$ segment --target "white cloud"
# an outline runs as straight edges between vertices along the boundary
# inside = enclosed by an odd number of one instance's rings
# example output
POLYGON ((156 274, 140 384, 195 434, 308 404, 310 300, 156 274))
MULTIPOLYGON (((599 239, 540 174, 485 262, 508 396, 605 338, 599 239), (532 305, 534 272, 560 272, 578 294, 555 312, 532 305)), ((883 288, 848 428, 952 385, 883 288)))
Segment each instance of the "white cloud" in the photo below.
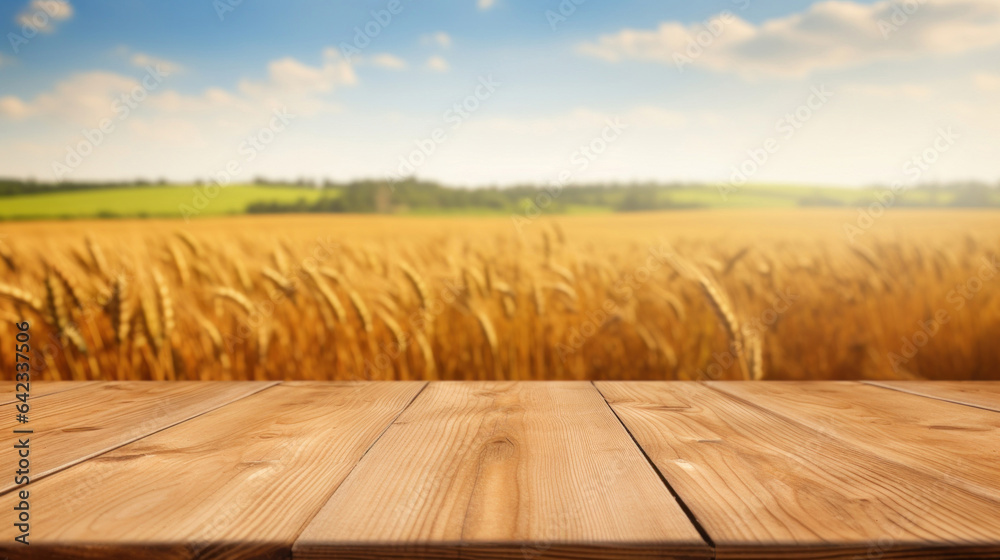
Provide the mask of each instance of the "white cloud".
POLYGON ((992 92, 1000 91, 1000 75, 987 73, 979 73, 972 77, 977 88, 983 91, 992 92))
POLYGON ((389 69, 398 70, 406 68, 406 62, 400 58, 388 53, 383 53, 381 54, 377 54, 371 57, 371 63, 376 66, 389 69))
MULTIPOLYGON (((240 115, 258 115, 277 107, 287 107, 298 114, 309 115, 337 109, 337 105, 327 98, 329 93, 342 86, 354 85, 357 81, 352 68, 335 49, 326 49, 321 66, 313 67, 290 57, 272 61, 268 66, 268 77, 263 81, 242 80, 234 92, 214 86, 197 95, 185 95, 169 89, 169 77, 154 88, 144 90, 141 79, 103 71, 77 73, 60 82, 50 91, 41 93, 31 99, 8 96, 0 98, 0 116, 17 119, 38 117, 93 126, 101 120, 115 115, 115 103, 123 94, 143 90, 142 107, 151 111, 173 115, 177 118, 192 117, 201 119, 214 114, 238 120, 240 115)), ((143 67, 155 59, 136 54, 131 60, 143 67)))
POLYGON ((268 79, 260 82, 244 80, 239 83, 238 90, 248 98, 274 106, 295 104, 301 114, 312 114, 336 107, 324 101, 323 96, 342 86, 351 86, 357 84, 357 78, 349 61, 345 60, 336 49, 328 48, 323 52, 323 64, 318 67, 310 66, 290 57, 275 60, 268 64, 268 79))
POLYGON ((169 60, 153 56, 146 53, 135 51, 125 45, 120 45, 114 49, 114 53, 119 56, 133 66, 144 69, 148 67, 154 67, 159 72, 165 74, 171 74, 183 70, 183 67, 179 64, 169 60))
POLYGON ((33 117, 44 117, 63 121, 67 120, 75 123, 93 125, 101 119, 111 116, 113 112, 112 103, 124 93, 132 90, 140 85, 138 80, 112 73, 96 71, 75 74, 57 84, 52 91, 41 93, 29 101, 13 96, 0 97, 0 114, 14 119, 21 119, 33 117))
POLYGON ((432 56, 427 60, 426 67, 434 71, 441 72, 447 72, 450 67, 447 61, 443 57, 437 56, 432 56))
POLYGON ((746 76, 803 76, 818 70, 860 66, 874 61, 956 54, 1000 44, 1000 3, 995 0, 923 0, 916 11, 908 15, 896 1, 884 0, 868 5, 842 0, 826 0, 814 4, 804 11, 754 25, 729 12, 716 16, 709 28, 702 24, 686 25, 676 22, 664 22, 655 30, 627 29, 578 46, 578 52, 613 62, 629 59, 642 60, 682 66, 685 62, 717 71, 737 73, 746 76))
POLYGON ((30 108, 21 100, 14 96, 7 96, 3 97, 0 97, 0 115, 7 116, 16 119, 24 118, 30 115, 30 108))
POLYGON ((444 32, 437 32, 421 36, 421 43, 427 45, 437 45, 444 48, 450 47, 452 42, 450 35, 444 32))
POLYGON ((172 74, 181 70, 183 68, 178 64, 168 60, 151 56, 144 53, 136 52, 131 55, 129 59, 132 65, 141 68, 145 68, 150 65, 155 68, 160 72, 164 74, 172 74))
POLYGON ((67 0, 31 0, 27 6, 16 16, 16 22, 20 25, 45 33, 54 33, 57 23, 70 19, 74 12, 72 5, 67 0))
POLYGON ((495 3, 495 0, 477 0, 477 5, 478 9, 483 10, 487 10, 493 7, 495 3))
MULTIPOLYGON (((0 124, 8 129, 16 126, 46 134, 44 147, 9 138, 0 142, 0 150, 18 160, 10 166, 11 172, 57 178, 53 161, 63 161, 70 148, 83 142, 87 135, 80 130, 92 130, 102 126, 102 119, 109 119, 113 130, 71 176, 78 179, 114 176, 206 176, 222 168, 230 158, 244 156, 238 151, 250 132, 266 127, 278 112, 297 118, 336 118, 339 107, 330 93, 357 82, 352 69, 334 48, 324 52, 319 65, 308 64, 290 57, 270 62, 265 76, 240 81, 236 87, 211 87, 192 95, 175 90, 170 77, 152 87, 145 73, 131 76, 108 72, 87 72, 70 75, 38 95, 0 97, 0 124), (124 111, 123 93, 132 94, 131 110, 124 111)), ((292 132, 265 155, 246 164, 244 179, 269 166, 285 146, 293 146, 300 132, 292 132)))

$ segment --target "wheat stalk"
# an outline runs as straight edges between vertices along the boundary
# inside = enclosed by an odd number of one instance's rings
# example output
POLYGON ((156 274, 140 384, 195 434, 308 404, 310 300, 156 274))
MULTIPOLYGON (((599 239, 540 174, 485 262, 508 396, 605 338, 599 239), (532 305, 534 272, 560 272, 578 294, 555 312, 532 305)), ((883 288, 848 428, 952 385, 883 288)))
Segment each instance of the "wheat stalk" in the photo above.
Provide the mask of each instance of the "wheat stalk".
POLYGON ((155 266, 152 270, 152 276, 156 287, 157 303, 161 324, 160 328, 164 338, 168 340, 175 327, 175 321, 172 297, 168 285, 159 270, 155 266))
POLYGON ((488 343, 491 359, 493 361, 495 370, 497 369, 498 349, 498 339, 493 325, 488 316, 484 313, 482 309, 476 308, 473 313, 476 318, 482 332, 488 343))
POLYGON ((102 277, 108 278, 110 277, 108 265, 103 252, 100 246, 91 236, 87 236, 85 242, 92 264, 102 277))
POLYGON ((177 236, 190 250, 194 256, 200 259, 203 255, 203 250, 200 244, 194 237, 193 235, 186 231, 177 231, 177 236))
POLYGON ((340 300, 332 290, 315 270, 306 270, 307 274, 315 285, 326 302, 335 315, 338 322, 342 324, 346 323, 346 313, 343 305, 340 300))
POLYGON ((346 289, 350 303, 361 321, 363 330, 368 333, 372 332, 373 328, 371 314, 361 297, 352 289, 346 289))
POLYGON ((388 314, 379 310, 375 312, 377 316, 392 334, 394 338, 399 351, 406 350, 407 342, 404 332, 398 323, 388 314))
POLYGON ((290 299, 293 300, 296 292, 295 286, 284 274, 266 266, 262 268, 262 274, 269 280, 290 299))
POLYGON ((17 273, 17 265, 10 247, 0 240, 0 260, 1 258, 12 273, 17 273))
POLYGON ((426 311, 429 299, 426 286, 422 279, 410 266, 400 261, 399 266, 402 271, 414 290, 418 298, 420 309, 426 311))
POLYGON ((704 274, 700 273, 697 277, 699 284, 712 308, 726 332, 730 347, 736 355, 741 368, 743 379, 750 379, 751 375, 745 357, 746 348, 741 334, 739 322, 729 299, 720 288, 704 274))
MULTIPOLYGON (((65 305, 65 299, 52 272, 46 274, 44 282, 46 290, 46 300, 51 324, 55 329, 62 340, 72 342, 79 352, 86 354, 88 348, 79 330, 72 324, 71 319, 65 305)), ((82 377, 75 374, 74 379, 79 379, 82 377)))
POLYGON ((0 284, 0 295, 13 301, 18 304, 26 306, 40 316, 45 316, 42 306, 42 301, 29 292, 6 284, 0 284))
POLYGON ((128 296, 128 282, 125 274, 119 274, 116 278, 112 289, 112 293, 107 305, 107 310, 111 318, 114 331, 116 343, 120 346, 128 339, 131 328, 132 310, 131 302, 128 296))
POLYGON ((188 267, 187 261, 182 252, 176 243, 168 242, 167 248, 172 258, 173 263, 182 287, 186 286, 190 280, 190 271, 188 267))
POLYGON ((234 303, 248 315, 251 315, 254 311, 254 305, 245 295, 231 288, 223 287, 218 287, 213 292, 214 296, 222 300, 234 303))

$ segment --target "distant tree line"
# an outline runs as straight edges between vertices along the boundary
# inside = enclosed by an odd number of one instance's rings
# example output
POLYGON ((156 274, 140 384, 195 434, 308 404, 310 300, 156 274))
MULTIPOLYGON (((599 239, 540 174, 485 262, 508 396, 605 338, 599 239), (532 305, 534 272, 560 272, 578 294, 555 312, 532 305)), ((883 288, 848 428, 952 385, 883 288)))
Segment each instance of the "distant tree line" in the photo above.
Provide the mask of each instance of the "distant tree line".
MULTIPOLYGON (((1000 182, 994 185, 973 181, 966 181, 943 184, 933 183, 901 189, 891 205, 898 207, 950 207, 959 208, 1000 207, 1000 182)), ((852 201, 835 198, 826 195, 812 193, 799 197, 798 206, 862 206, 871 202, 871 193, 890 190, 886 186, 873 186, 863 192, 864 196, 852 201)))
POLYGON ((7 196, 53 192, 114 189, 131 188, 147 186, 161 186, 169 184, 164 178, 154 181, 139 179, 127 181, 64 182, 38 182, 31 180, 0 178, 0 196, 7 196))
POLYGON ((535 186, 494 187, 473 189, 451 188, 434 183, 410 179, 393 183, 374 181, 359 181, 344 185, 325 184, 322 189, 325 194, 312 202, 303 198, 295 202, 258 202, 247 207, 250 213, 321 212, 340 213, 364 213, 427 210, 443 211, 454 210, 515 211, 524 210, 543 201, 547 212, 562 213, 574 206, 611 208, 620 211, 630 211, 690 207, 698 206, 693 204, 679 205, 671 203, 667 191, 678 186, 650 185, 599 186, 583 185, 560 188, 546 188, 535 186))
MULTIPOLYGON (((254 185, 310 191, 310 195, 293 202, 264 201, 253 203, 246 210, 250 213, 278 213, 301 212, 330 213, 383 213, 417 211, 493 211, 512 212, 525 211, 544 200, 545 212, 562 213, 576 207, 603 208, 621 212, 723 206, 713 186, 684 183, 647 183, 570 185, 559 187, 524 185, 501 188, 457 188, 411 178, 396 182, 369 180, 339 183, 328 180, 320 182, 303 178, 291 182, 257 177, 252 180, 254 185), (675 193, 684 189, 686 202, 679 202, 675 193), (705 192, 691 196, 700 187, 705 192)), ((944 184, 930 184, 903 189, 893 203, 897 206, 932 207, 1000 207, 1000 184, 990 185, 979 181, 944 184)), ((749 194, 759 194, 788 200, 793 204, 806 207, 861 206, 871 203, 873 193, 888 188, 876 186, 856 191, 838 191, 806 188, 777 190, 749 186, 742 189, 749 194)), ((169 185, 165 180, 139 180, 115 182, 68 182, 50 183, 0 178, 0 197, 51 192, 135 188, 169 185)))

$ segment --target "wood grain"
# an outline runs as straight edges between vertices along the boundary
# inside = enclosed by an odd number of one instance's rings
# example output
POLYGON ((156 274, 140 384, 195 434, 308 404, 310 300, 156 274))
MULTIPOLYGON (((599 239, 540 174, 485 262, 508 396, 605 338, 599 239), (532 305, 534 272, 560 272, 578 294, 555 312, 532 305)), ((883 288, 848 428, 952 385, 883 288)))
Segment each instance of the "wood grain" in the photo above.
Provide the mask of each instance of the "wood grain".
MULTIPOLYGON (((12 548, 13 528, 0 523, 0 554, 18 552, 18 558, 267 558, 289 558, 292 542, 382 432, 423 387, 423 383, 302 383, 283 384, 150 436, 31 485, 34 540, 26 557, 23 548, 12 548)), ((10 512, 9 498, 0 508, 10 512)))
MULTIPOLYGON (((0 412, 0 433, 11 434, 13 430, 27 428, 33 430, 33 434, 23 436, 31 439, 32 452, 30 477, 33 484, 41 478, 90 458, 267 388, 274 383, 240 382, 114 382, 89 385, 31 400, 28 426, 17 423, 13 404, 4 405, 0 412)), ((0 457, 0 473, 15 473, 18 457, 13 453, 2 453, 0 457)), ((0 493, 6 493, 15 487, 13 477, 4 476, 0 485, 0 493)))
POLYGON ((593 386, 583 382, 433 382, 391 426, 301 535, 293 549, 296 558, 629 558, 707 558, 711 551, 593 386))
POLYGON ((817 431, 697 383, 658 383, 598 382, 597 387, 712 539, 718 558, 997 558, 1000 554, 1000 502, 948 483, 942 477, 887 460, 829 434, 817 431))
MULTIPOLYGON (((41 382, 31 382, 29 387, 30 391, 29 400, 73 389, 78 389, 96 382, 70 381, 43 381, 41 382)), ((21 401, 17 400, 14 381, 5 382, 5 388, 0 394, 0 405, 4 405, 21 401)))
POLYGON ((762 383, 718 382, 710 386, 887 459, 942 477, 949 482, 1000 500, 1000 414, 984 410, 852 382, 829 382, 820 384, 805 382, 766 382, 762 383))
POLYGON ((1000 412, 1000 382, 982 381, 866 381, 865 383, 872 385, 946 401, 1000 412))

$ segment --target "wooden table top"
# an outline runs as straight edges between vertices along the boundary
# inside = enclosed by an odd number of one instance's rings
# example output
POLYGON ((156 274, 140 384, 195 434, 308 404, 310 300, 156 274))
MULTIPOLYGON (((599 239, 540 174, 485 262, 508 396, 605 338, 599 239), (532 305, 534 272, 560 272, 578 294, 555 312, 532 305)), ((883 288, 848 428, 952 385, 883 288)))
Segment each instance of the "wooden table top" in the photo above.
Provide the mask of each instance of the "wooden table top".
POLYGON ((30 485, 16 486, 18 424, 13 393, 0 394, 0 422, 10 442, 0 456, 0 558, 518 558, 756 558, 765 559, 1000 558, 1000 382, 381 382, 109 382, 33 384, 30 401, 30 485), (17 543, 16 507, 22 491, 30 491, 30 546, 17 543))

